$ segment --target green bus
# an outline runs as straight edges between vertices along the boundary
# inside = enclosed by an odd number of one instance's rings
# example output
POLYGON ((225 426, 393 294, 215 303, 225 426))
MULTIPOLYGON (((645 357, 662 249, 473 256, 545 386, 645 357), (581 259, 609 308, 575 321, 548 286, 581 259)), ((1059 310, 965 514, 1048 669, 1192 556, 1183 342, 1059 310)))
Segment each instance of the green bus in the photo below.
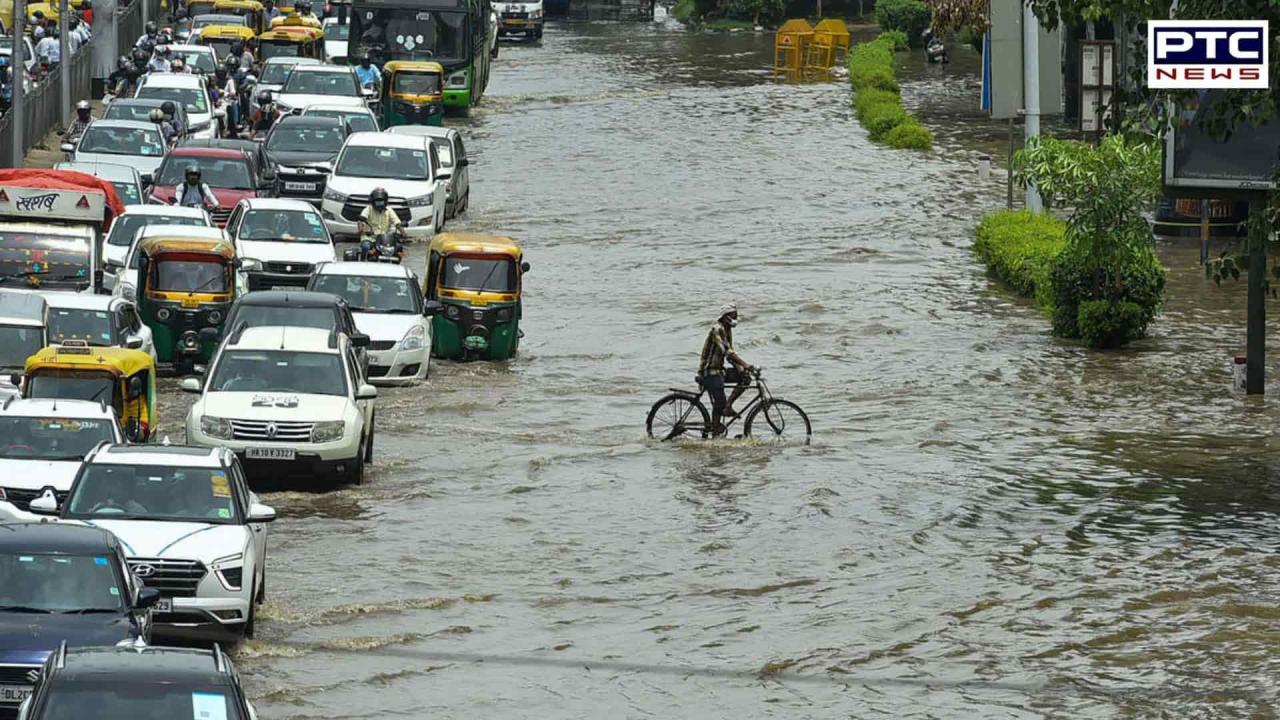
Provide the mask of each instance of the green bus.
POLYGON ((488 83, 494 30, 490 26, 491 0, 353 0, 350 7, 349 60, 354 64, 366 52, 379 67, 390 60, 430 60, 440 64, 445 68, 444 106, 464 113, 479 102, 488 83))

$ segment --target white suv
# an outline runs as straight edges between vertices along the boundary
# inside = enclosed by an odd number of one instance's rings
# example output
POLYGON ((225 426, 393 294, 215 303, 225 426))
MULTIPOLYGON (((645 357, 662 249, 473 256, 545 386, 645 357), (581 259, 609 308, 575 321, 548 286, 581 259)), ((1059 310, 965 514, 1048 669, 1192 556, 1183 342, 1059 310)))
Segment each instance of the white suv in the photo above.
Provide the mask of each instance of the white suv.
POLYGON ((53 489, 58 499, 64 499, 86 455, 101 443, 124 443, 115 412, 109 404, 81 400, 23 399, 9 398, 0 409, 0 461, 0 519, 17 520, 21 517, 13 511, 27 511, 30 502, 47 489, 53 489))
POLYGON ((77 522, 108 530, 120 539, 133 572, 148 586, 160 591, 161 598, 155 609, 155 634, 196 639, 233 640, 254 634, 256 607, 265 596, 266 524, 275 519, 275 509, 261 504, 249 489, 237 458, 227 450, 159 445, 108 445, 89 453, 64 503, 60 503, 47 491, 30 503, 32 514, 57 515, 60 522, 77 522))
POLYGON ((426 137, 370 132, 356 132, 349 136, 339 154, 327 183, 321 206, 323 217, 334 236, 354 237, 362 211, 369 205, 369 195, 374 188, 382 187, 389 193, 389 207, 397 213, 406 235, 416 239, 429 239, 445 226, 446 185, 450 174, 441 170, 436 146, 426 137))
POLYGON ((232 238, 246 278, 248 290, 283 290, 305 287, 318 264, 336 261, 336 252, 332 238, 318 211, 309 202, 293 199, 246 199, 240 201, 230 215, 225 228, 232 238))
POLYGON ((195 445, 228 447, 240 457, 250 472, 276 477, 292 474, 336 478, 362 484, 366 462, 372 461, 376 389, 366 382, 346 334, 315 328, 265 326, 236 329, 223 343, 208 372, 204 388, 196 377, 183 380, 181 390, 203 394, 189 410, 186 421, 187 442, 195 445))

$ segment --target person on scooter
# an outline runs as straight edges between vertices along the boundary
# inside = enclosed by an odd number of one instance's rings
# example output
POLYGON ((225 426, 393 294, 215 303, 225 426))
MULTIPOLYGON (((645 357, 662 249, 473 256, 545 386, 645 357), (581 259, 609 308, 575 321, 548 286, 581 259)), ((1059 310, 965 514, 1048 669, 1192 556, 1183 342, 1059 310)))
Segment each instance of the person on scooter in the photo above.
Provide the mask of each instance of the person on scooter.
POLYGON ((165 121, 171 124, 176 134, 180 137, 185 135, 187 130, 185 126, 178 118, 176 112, 176 104, 172 101, 167 100, 161 103, 160 110, 163 112, 165 121))
POLYGON ((402 223, 395 211, 389 208, 389 194, 383 187, 376 187, 369 194, 370 204, 361 212, 358 228, 361 235, 361 257, 366 259, 376 246, 378 239, 389 233, 396 235, 398 246, 403 235, 402 223))
POLYGON ((241 72, 246 73, 251 72, 253 68, 255 60, 253 53, 245 46, 244 42, 240 40, 236 40, 232 44, 228 58, 233 58, 238 62, 241 72))
POLYGON ((258 93, 257 99, 258 107, 252 120, 251 127, 251 136, 265 136, 274 124, 276 117, 276 111, 271 92, 265 90, 258 93))
POLYGON ((168 45, 162 45, 157 47, 154 53, 147 65, 148 72, 152 72, 167 73, 172 71, 172 66, 170 61, 171 51, 168 45))
POLYGON ((161 109, 157 108, 150 111, 148 115, 150 121, 157 125, 168 146, 172 146, 177 141, 178 135, 173 123, 166 119, 164 112, 161 109))
POLYGON ((144 50, 148 56, 153 52, 158 43, 158 29, 157 24, 153 21, 148 21, 145 26, 144 33, 135 43, 135 47, 144 50))
POLYGON ((119 97, 129 97, 136 86, 136 81, 139 74, 129 56, 122 55, 118 58, 116 70, 109 75, 107 81, 107 93, 119 97))
POLYGON ((78 140, 83 133, 94 120, 91 114, 91 108, 89 102, 82 100, 76 104, 76 117, 70 126, 63 135, 63 141, 73 143, 78 140))
POLYGON ((208 185, 202 182, 202 174, 200 168, 196 165, 190 165, 185 169, 184 178, 185 182, 175 187, 175 204, 184 207, 200 207, 211 209, 218 207, 218 200, 208 185))
POLYGON ((212 87, 217 90, 223 99, 226 110, 226 118, 228 134, 232 136, 239 131, 239 95, 235 79, 230 76, 225 65, 220 65, 215 68, 214 77, 212 81, 212 87))

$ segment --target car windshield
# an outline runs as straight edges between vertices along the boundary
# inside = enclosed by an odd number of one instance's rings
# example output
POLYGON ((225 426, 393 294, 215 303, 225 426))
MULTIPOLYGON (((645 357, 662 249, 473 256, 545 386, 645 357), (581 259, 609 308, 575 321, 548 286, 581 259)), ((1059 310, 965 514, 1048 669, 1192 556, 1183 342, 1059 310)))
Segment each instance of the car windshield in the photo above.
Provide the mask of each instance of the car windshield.
POLYGON ((7 459, 68 460, 79 460, 101 442, 115 442, 111 420, 88 419, 0 416, 0 457, 7 459))
POLYGON ((111 316, 109 311, 79 308, 51 308, 49 312, 48 335, 50 343, 61 343, 67 340, 81 340, 90 345, 109 346, 114 344, 111 316))
POLYGON ((164 292, 221 293, 228 291, 227 273, 221 262, 210 260, 190 260, 162 259, 153 264, 153 272, 151 289, 164 292))
POLYGON ((214 25, 248 26, 248 17, 231 14, 207 14, 195 16, 190 23, 192 28, 199 28, 214 25))
POLYGON ((247 327, 282 326, 308 327, 329 330, 335 329, 336 325, 335 311, 330 307, 302 307, 290 305, 278 306, 245 304, 235 312, 233 322, 228 323, 229 327, 239 327, 243 324, 247 327))
POLYGON ((25 397, 55 399, 75 399, 95 401, 108 400, 118 406, 117 382, 113 375, 104 371, 82 370, 42 369, 25 377, 26 390, 25 397))
POLYGON ((121 202, 126 205, 133 204, 141 204, 141 194, 137 185, 131 182, 117 181, 112 181, 112 184, 121 202))
POLYGON ((159 131, 154 128, 136 128, 94 124, 85 130, 76 149, 76 153, 89 153, 98 154, 160 156, 164 154, 163 140, 159 131))
POLYGON ((285 94, 308 94, 342 96, 359 96, 359 89, 353 74, 349 72, 306 72, 300 71, 290 74, 286 80, 281 92, 285 94))
POLYGON ((352 58, 367 52, 372 51, 403 59, 429 59, 462 60, 467 54, 466 20, 468 15, 466 11, 428 11, 415 8, 396 8, 392 9, 367 10, 352 14, 352 32, 357 44, 357 52, 351 53, 352 58))
POLYGON ((180 157, 171 155, 165 159, 159 171, 157 184, 164 186, 176 186, 185 182, 185 170, 193 165, 200 168, 202 182, 214 188, 250 190, 254 189, 247 161, 243 159, 234 159, 184 156, 180 157))
MULTIPOLYGON (((126 590, 118 585, 119 578, 109 557, 105 555, 78 555, 43 553, 18 553, 0 552, 0 605, 14 612, 39 612, 50 613, 92 610, 117 611, 123 610, 126 590)), ((87 716, 102 717, 97 712, 90 712, 87 716)))
POLYGON ((396 93, 416 95, 432 95, 441 93, 441 84, 439 75, 432 73, 399 72, 395 75, 392 86, 392 92, 396 93))
POLYGON ((186 467, 168 465, 88 464, 72 487, 66 502, 66 516, 77 518, 108 518, 124 516, 166 521, 192 521, 219 524, 233 524, 237 520, 236 506, 226 471, 222 468, 186 467))
POLYGON ((208 390, 218 392, 270 392, 344 396, 347 391, 345 376, 339 355, 335 353, 317 353, 280 350, 229 350, 223 353, 209 383, 208 390))
POLYGON ((285 123, 276 127, 270 134, 265 148, 270 152, 301 152, 324 153, 335 155, 341 148, 344 138, 343 134, 337 127, 327 127, 294 123, 285 123))
POLYGON ((88 717, 97 720, 134 720, 138 718, 163 718, 167 720, 244 720, 238 705, 226 686, 206 686, 184 682, 168 684, 140 682, 84 681, 78 680, 70 683, 60 683, 56 692, 51 693, 41 716, 43 720, 81 720, 88 717))
POLYGON ((516 264, 511 258, 479 258, 454 256, 445 259, 445 271, 442 282, 444 288, 505 293, 514 292, 516 288, 516 264))
POLYGON ((183 51, 181 52, 174 52, 171 59, 182 59, 186 65, 196 71, 206 74, 213 74, 217 65, 213 52, 183 51))
POLYGON ((349 39, 350 26, 343 24, 329 24, 324 27, 326 41, 345 41, 349 39))
POLYGON ((347 146, 341 155, 334 174, 348 177, 393 178, 405 180, 430 180, 430 174, 426 150, 404 148, 367 146, 347 146))
POLYGON ((325 229, 324 222, 318 213, 311 211, 271 210, 251 210, 246 212, 238 232, 238 240, 260 240, 311 243, 329 243, 330 239, 325 229))
POLYGON ((414 285, 406 278, 358 276, 330 274, 317 275, 310 289, 339 295, 345 299, 353 312, 390 313, 416 314, 420 311, 416 300, 417 291, 414 285))
POLYGON ((7 326, 0 326, 0 367, 7 369, 23 368, 28 357, 36 353, 45 345, 43 328, 35 327, 7 326))
POLYGON ((259 56, 261 60, 266 60, 278 57, 301 57, 301 47, 299 43, 295 42, 273 41, 264 41, 260 41, 259 52, 259 56))
POLYGON ((195 226, 207 226, 203 218, 193 217, 125 213, 116 219, 107 240, 108 244, 115 246, 126 247, 131 246, 137 232, 148 225, 157 224, 195 226))
POLYGON ((263 68, 262 74, 260 80, 260 84, 283 84, 288 75, 298 63, 280 62, 275 63, 266 63, 263 68))
POLYGON ((378 130, 375 120, 369 113, 365 112, 334 110, 322 110, 305 111, 304 116, 308 117, 313 116, 317 117, 334 118, 349 126, 352 132, 374 132, 378 130))
POLYGON ((89 277, 90 243, 89 238, 60 235, 26 232, 0 231, 0 282, 12 286, 28 286, 33 277, 44 283, 61 283, 64 287, 70 282, 77 284, 86 283, 89 277), (41 261, 33 262, 36 253, 40 255, 41 261))
POLYGON ((182 104, 187 113, 203 114, 209 112, 206 93, 197 88, 159 87, 152 85, 146 85, 137 92, 136 98, 171 100, 182 104))
POLYGON ((124 120, 150 122, 149 116, 151 111, 159 108, 159 103, 152 104, 148 103, 111 102, 107 107, 102 119, 115 120, 124 120))

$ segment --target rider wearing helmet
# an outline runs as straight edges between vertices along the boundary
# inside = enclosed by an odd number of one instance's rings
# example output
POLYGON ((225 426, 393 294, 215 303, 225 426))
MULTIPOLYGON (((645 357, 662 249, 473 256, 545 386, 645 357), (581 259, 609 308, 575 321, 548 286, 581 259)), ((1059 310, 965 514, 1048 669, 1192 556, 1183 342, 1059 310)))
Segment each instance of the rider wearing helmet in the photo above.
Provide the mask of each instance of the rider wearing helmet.
POLYGON ((239 96, 235 79, 228 72, 227 65, 220 65, 215 68, 214 77, 211 84, 225 101, 226 116, 229 132, 234 133, 239 127, 239 119, 240 115, 239 96))
POLYGON ((76 112, 76 117, 64 135, 64 140, 70 141, 80 137, 94 119, 91 114, 91 108, 89 102, 83 100, 78 102, 75 108, 76 112))
POLYGON ((310 0, 297 0, 294 7, 295 14, 301 18, 313 20, 319 22, 319 18, 314 14, 310 0))
POLYGON ((205 207, 210 208, 217 207, 219 203, 209 186, 202 181, 202 174, 199 166, 193 164, 186 168, 184 174, 184 182, 175 188, 174 204, 186 207, 205 207))
POLYGON ((143 49, 148 55, 153 51, 158 43, 158 31, 157 24, 153 21, 148 21, 145 26, 143 35, 139 37, 135 44, 135 48, 143 49))
POLYGON ((176 105, 173 101, 165 100, 161 104, 159 109, 162 111, 165 121, 169 123, 175 135, 180 136, 184 135, 187 129, 182 121, 177 116, 177 109, 176 105))
POLYGON ((173 123, 166 119, 164 112, 160 108, 155 108, 150 111, 148 115, 149 120, 158 126, 166 142, 171 145, 175 140, 177 136, 173 123))
POLYGON ((749 377, 753 367, 739 356, 734 349, 732 328, 738 323, 738 310, 735 304, 730 303, 721 307, 717 320, 709 330, 701 351, 697 379, 710 395, 713 405, 712 424, 714 436, 722 436, 726 431, 721 421, 723 417, 735 417, 737 413, 732 408, 732 404, 749 386, 749 377), (726 382, 736 384, 731 396, 726 400, 725 391, 726 382), (726 370, 726 360, 733 365, 726 370))
POLYGON ((389 195, 386 189, 378 187, 372 190, 369 196, 370 204, 361 213, 358 225, 363 235, 371 235, 375 238, 380 237, 390 231, 399 236, 404 235, 400 220, 395 211, 389 208, 389 195))
POLYGON ((254 62, 254 57, 251 51, 248 50, 243 41, 239 40, 234 40, 231 46, 228 58, 234 59, 238 63, 240 72, 247 73, 252 70, 254 62))
POLYGON ((172 68, 170 60, 171 52, 169 45, 160 45, 156 49, 147 66, 149 72, 157 72, 164 73, 171 72, 172 68))
POLYGON ((377 66, 372 64, 371 58, 367 52, 361 54, 358 65, 355 69, 356 76, 362 88, 366 88, 377 89, 381 81, 381 71, 377 66))
POLYGON ((270 91, 264 90, 259 92, 256 99, 258 107, 252 119, 251 130, 252 134, 265 133, 274 125, 276 117, 276 111, 270 91))

